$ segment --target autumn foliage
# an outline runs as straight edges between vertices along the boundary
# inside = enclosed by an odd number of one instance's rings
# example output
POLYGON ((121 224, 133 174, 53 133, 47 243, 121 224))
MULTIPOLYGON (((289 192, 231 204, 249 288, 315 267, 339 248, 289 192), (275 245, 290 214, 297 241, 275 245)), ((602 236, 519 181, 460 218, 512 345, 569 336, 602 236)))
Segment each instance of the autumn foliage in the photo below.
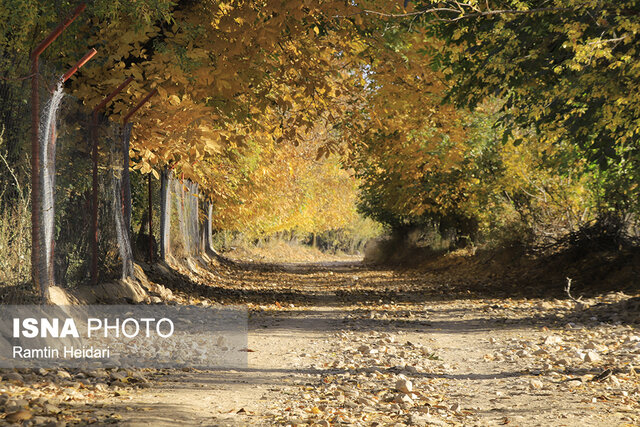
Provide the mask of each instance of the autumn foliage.
MULTIPOLYGON (((635 42, 640 28, 633 18, 638 7, 632 0, 614 3, 597 0, 546 1, 341 1, 273 0, 193 1, 148 0, 133 2, 96 1, 44 57, 51 67, 63 69, 90 45, 100 52, 68 85, 67 90, 89 110, 130 75, 135 81, 106 108, 106 117, 119 124, 130 107, 152 88, 159 93, 136 117, 131 148, 131 168, 157 179, 164 168, 199 184, 205 198, 214 204, 214 228, 263 235, 290 230, 312 233, 347 227, 362 213, 397 230, 428 226, 451 232, 459 243, 513 240, 544 245, 605 216, 635 217, 638 210, 637 74, 635 42)), ((29 49, 57 21, 58 11, 46 4, 12 0, 0 9, 0 41, 4 54, 0 67, 8 78, 0 83, 7 94, 1 107, 9 163, 23 173, 26 127, 17 123, 25 88, 16 79, 25 74, 29 49)))

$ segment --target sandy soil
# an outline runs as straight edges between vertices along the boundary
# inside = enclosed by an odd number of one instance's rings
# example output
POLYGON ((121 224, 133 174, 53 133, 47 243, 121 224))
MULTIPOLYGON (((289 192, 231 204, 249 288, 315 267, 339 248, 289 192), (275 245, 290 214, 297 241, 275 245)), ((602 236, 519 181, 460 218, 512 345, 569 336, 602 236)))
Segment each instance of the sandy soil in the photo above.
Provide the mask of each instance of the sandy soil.
POLYGON ((479 279, 461 271, 465 265, 434 271, 369 268, 355 261, 276 264, 221 264, 208 267, 195 259, 171 268, 147 265, 147 276, 158 285, 155 303, 211 305, 241 304, 249 308, 248 366, 244 369, 207 371, 185 370, 102 370, 90 371, 43 369, 0 372, 0 425, 50 426, 81 425, 171 426, 176 425, 234 426, 252 425, 383 426, 424 425, 609 426, 640 425, 640 386, 635 367, 640 365, 640 296, 618 292, 584 298, 579 304, 564 296, 561 290, 520 287, 479 279), (554 297, 540 298, 545 293, 554 297))
MULTIPOLYGON (((195 425, 433 425, 608 426, 640 424, 638 379, 633 366, 640 364, 640 340, 637 326, 619 313, 637 306, 624 304, 631 296, 618 293, 591 300, 579 311, 571 301, 523 298, 493 299, 448 292, 446 283, 423 283, 410 271, 402 273, 381 269, 368 269, 357 263, 295 264, 231 270, 219 275, 207 297, 250 306, 249 366, 245 370, 205 372, 171 372, 154 377, 149 387, 130 394, 99 402, 104 412, 122 411, 120 423, 128 426, 195 425), (611 368, 612 375, 599 382, 597 375, 611 368)), ((207 283, 191 287, 194 296, 207 283)))

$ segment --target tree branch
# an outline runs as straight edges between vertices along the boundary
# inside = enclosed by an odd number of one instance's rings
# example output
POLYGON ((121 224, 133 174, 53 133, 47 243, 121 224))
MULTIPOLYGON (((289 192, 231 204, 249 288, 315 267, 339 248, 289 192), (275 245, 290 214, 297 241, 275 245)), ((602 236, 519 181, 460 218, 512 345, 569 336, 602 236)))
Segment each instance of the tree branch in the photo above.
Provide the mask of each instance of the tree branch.
POLYGON ((573 10, 572 8, 549 7, 543 8, 538 8, 526 10, 508 9, 479 11, 465 14, 462 9, 446 8, 438 7, 436 8, 429 8, 418 11, 398 14, 381 12, 372 10, 362 10, 362 14, 374 15, 391 18, 398 18, 411 17, 430 14, 434 14, 440 12, 460 14, 460 16, 453 18, 436 18, 440 21, 454 22, 459 20, 485 16, 502 15, 516 15, 533 14, 551 12, 561 12, 573 10))

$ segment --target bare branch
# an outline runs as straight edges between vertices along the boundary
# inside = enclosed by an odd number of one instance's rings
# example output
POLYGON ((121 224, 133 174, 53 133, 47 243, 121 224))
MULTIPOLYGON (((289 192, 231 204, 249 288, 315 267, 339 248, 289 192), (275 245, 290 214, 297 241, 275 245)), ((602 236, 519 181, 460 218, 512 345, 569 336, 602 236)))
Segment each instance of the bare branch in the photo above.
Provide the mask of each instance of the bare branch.
POLYGON ((560 12, 574 10, 571 8, 564 8, 554 7, 538 8, 526 10, 508 9, 479 11, 465 14, 463 9, 437 7, 435 8, 430 8, 412 12, 398 14, 381 12, 373 10, 362 10, 362 14, 374 15, 391 18, 398 18, 411 17, 430 14, 435 14, 441 12, 458 14, 456 15, 460 15, 454 18, 438 18, 438 20, 452 22, 464 19, 486 16, 501 15, 516 15, 533 14, 551 12, 560 12))
POLYGON ((603 40, 601 39, 591 42, 587 43, 587 45, 597 45, 609 43, 614 43, 622 41, 629 37, 626 34, 625 36, 603 40))
POLYGON ((418 11, 399 14, 387 13, 371 10, 363 10, 362 13, 365 14, 396 18, 409 17, 422 15, 440 12, 449 12, 458 13, 462 12, 458 9, 448 8, 434 8, 418 11))

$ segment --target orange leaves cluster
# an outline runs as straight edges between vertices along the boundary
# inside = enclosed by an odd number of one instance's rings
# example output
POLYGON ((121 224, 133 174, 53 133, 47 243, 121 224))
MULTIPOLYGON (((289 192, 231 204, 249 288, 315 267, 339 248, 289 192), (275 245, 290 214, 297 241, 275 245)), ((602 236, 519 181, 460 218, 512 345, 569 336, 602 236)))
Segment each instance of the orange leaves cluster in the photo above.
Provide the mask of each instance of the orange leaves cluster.
POLYGON ((460 142, 464 137, 456 111, 439 103, 444 89, 440 75, 429 68, 428 59, 414 47, 426 44, 427 36, 420 32, 407 32, 404 39, 390 43, 370 18, 363 19, 358 5, 338 0, 239 0, 222 2, 207 0, 182 4, 173 11, 173 22, 144 25, 135 32, 130 22, 95 22, 91 41, 104 56, 90 66, 75 86, 76 93, 90 108, 130 74, 136 81, 108 107, 111 118, 117 121, 148 91, 157 88, 158 94, 136 116, 131 146, 133 166, 144 173, 156 173, 167 166, 196 182, 215 203, 220 224, 233 227, 252 223, 257 234, 287 229, 318 230, 339 226, 354 215, 356 180, 345 171, 335 153, 364 155, 366 173, 383 178, 387 204, 394 210, 418 214, 445 200, 437 200, 435 186, 425 195, 423 181, 435 173, 447 173, 456 168, 462 157, 460 142))
MULTIPOLYGON (((300 143, 304 133, 312 128, 320 117, 335 108, 330 99, 347 90, 335 69, 337 55, 348 51, 351 38, 345 37, 347 30, 340 21, 328 24, 334 15, 346 13, 352 6, 336 0, 313 2, 298 0, 284 2, 251 0, 226 2, 202 1, 181 5, 173 11, 173 21, 153 25, 119 21, 94 21, 86 31, 91 35, 90 41, 102 55, 87 67, 74 89, 76 95, 91 108, 129 75, 136 79, 109 107, 110 117, 117 122, 148 90, 157 89, 158 93, 147 106, 136 115, 132 143, 132 163, 145 173, 168 165, 179 170, 192 180, 204 183, 219 162, 211 160, 229 148, 241 147, 249 142, 273 140, 300 143)), ((204 187, 207 193, 215 189, 204 187)))

